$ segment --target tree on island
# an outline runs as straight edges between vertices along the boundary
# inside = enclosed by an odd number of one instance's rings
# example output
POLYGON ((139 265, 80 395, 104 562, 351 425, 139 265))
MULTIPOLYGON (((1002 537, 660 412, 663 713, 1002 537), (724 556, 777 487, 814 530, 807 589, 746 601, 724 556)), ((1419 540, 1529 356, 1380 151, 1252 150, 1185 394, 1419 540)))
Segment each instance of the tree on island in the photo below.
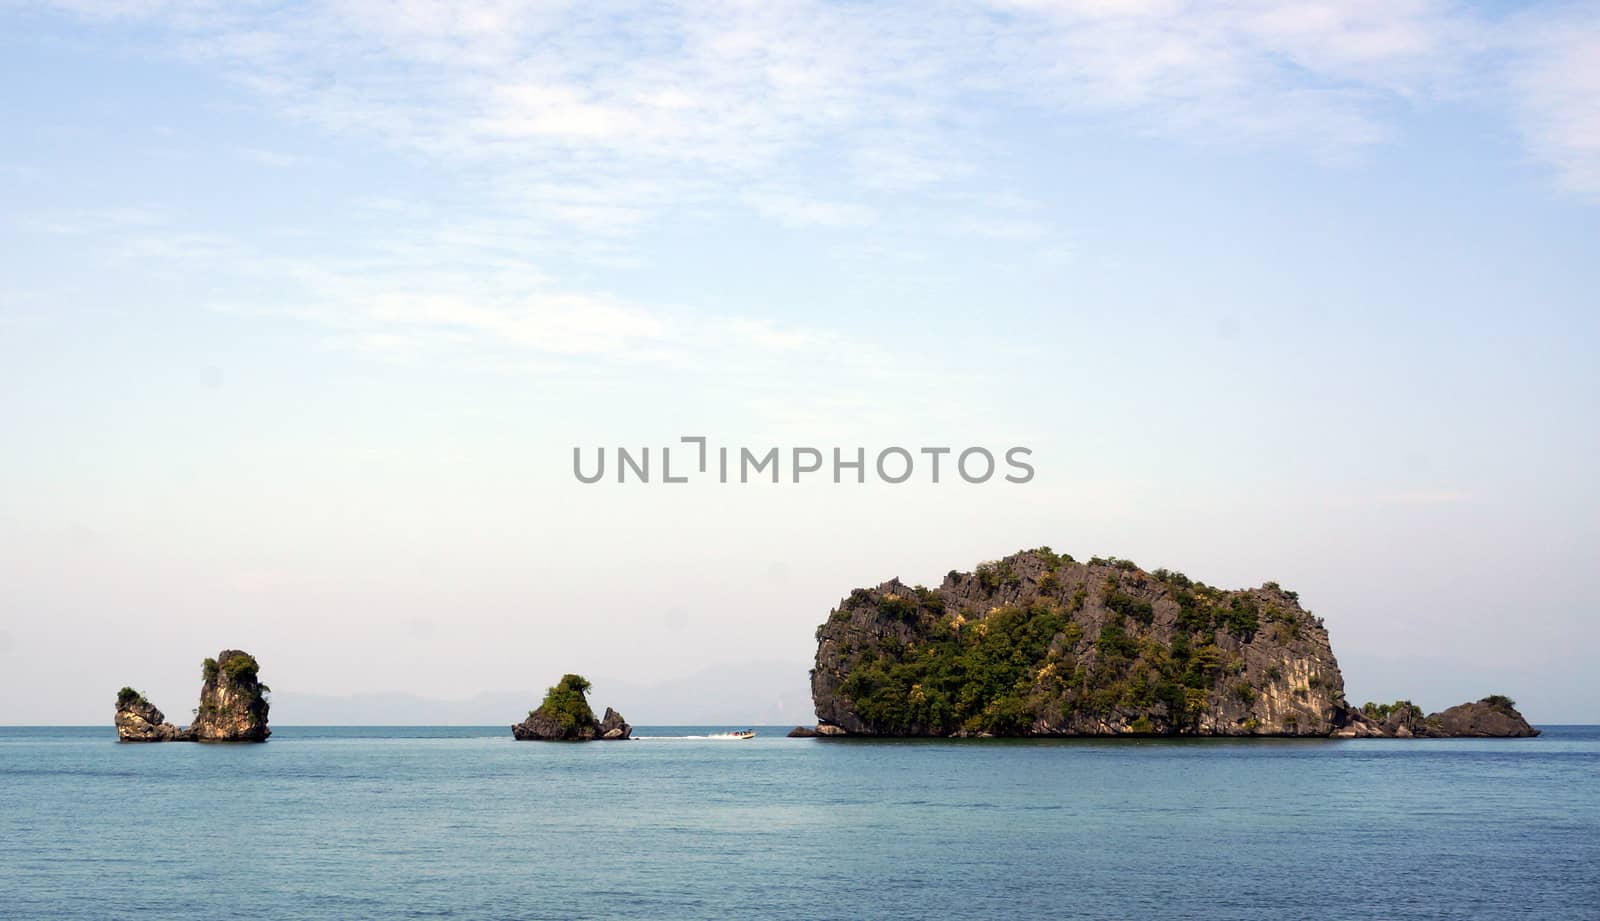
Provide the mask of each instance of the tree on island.
POLYGON ((565 674, 556 685, 549 688, 542 704, 536 711, 530 711, 529 717, 540 717, 554 721, 565 730, 575 730, 597 723, 594 714, 587 700, 587 694, 591 688, 591 682, 579 675, 565 674))

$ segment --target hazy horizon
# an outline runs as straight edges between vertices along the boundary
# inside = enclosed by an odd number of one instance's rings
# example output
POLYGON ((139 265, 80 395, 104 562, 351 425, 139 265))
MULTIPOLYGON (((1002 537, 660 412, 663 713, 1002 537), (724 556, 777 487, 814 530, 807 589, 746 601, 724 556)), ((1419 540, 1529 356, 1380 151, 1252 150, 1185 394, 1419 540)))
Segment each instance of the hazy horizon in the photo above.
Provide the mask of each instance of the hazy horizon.
MULTIPOLYGON (((1028 547, 1131 559, 1231 589, 1278 581, 1326 621, 1351 701, 1412 699, 1429 711, 1503 692, 1535 723, 1600 723, 1596 456, 1599 451, 1600 17, 1593 2, 1512 8, 1503 4, 1089 3, 641 5, 308 3, 289 7, 77 0, 4 6, 0 242, 0 724, 109 723, 117 688, 133 684, 180 722, 196 696, 202 657, 247 648, 281 699, 397 692, 436 702, 541 690, 567 671, 676 693, 684 711, 756 713, 805 689, 804 672, 693 691, 684 678, 745 663, 810 663, 816 626, 849 590, 897 577, 919 584, 1028 547), (580 483, 572 449, 681 447, 683 435, 737 448, 1030 447, 1031 481, 790 482, 580 483)), ((655 703, 606 700, 632 720, 655 703)))

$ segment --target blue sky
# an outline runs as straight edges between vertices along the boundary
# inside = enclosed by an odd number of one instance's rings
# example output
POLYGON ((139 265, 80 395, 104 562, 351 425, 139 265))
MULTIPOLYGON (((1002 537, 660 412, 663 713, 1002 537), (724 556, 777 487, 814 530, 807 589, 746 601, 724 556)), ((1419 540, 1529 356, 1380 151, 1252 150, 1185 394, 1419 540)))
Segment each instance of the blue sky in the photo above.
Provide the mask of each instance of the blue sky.
POLYGON ((1600 687, 1584 651, 1595 647, 1596 296, 1600 265, 1600 9, 1593 4, 1148 3, 849 4, 229 4, 140 2, 1 5, 0 424, 0 543, 8 587, 0 633, 0 722, 99 722, 115 687, 134 682, 180 713, 196 660, 228 644, 257 652, 274 687, 321 694, 404 688, 437 698, 543 687, 565 670, 648 683, 736 659, 773 662, 778 684, 803 686, 813 627, 849 588, 897 576, 919 582, 1025 546, 1132 558, 1230 587, 1280 580, 1328 620, 1353 699, 1411 697, 1432 709, 1494 691, 1513 694, 1536 721, 1600 721, 1600 687), (1026 486, 582 487, 569 475, 572 445, 662 445, 701 432, 729 445, 1029 444, 1040 474, 1026 486))

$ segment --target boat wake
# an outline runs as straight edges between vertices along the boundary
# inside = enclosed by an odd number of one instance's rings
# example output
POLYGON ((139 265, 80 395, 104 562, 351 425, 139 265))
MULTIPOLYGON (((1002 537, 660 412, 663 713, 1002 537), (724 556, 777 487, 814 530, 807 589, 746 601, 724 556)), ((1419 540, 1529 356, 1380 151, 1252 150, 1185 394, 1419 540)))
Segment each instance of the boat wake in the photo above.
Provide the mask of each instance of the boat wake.
POLYGON ((684 740, 735 741, 742 741, 754 738, 756 734, 753 730, 740 730, 727 732, 707 734, 699 734, 664 736, 655 736, 637 735, 632 738, 636 740, 671 740, 675 739, 684 740))

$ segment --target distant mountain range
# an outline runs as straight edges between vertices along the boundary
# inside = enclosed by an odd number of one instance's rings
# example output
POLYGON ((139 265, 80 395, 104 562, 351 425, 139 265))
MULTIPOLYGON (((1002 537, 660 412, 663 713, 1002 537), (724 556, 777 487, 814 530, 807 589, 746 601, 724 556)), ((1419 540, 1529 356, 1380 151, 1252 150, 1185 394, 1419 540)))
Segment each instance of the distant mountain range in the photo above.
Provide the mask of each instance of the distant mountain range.
MULTIPOLYGON (((669 725, 808 725, 815 722, 808 684, 809 663, 763 661, 708 668, 685 677, 649 684, 588 674, 595 689, 589 694, 592 705, 616 707, 634 726, 669 725)), ((546 688, 561 676, 551 675, 522 689, 483 692, 461 700, 427 698, 403 691, 377 691, 344 696, 275 692, 271 698, 271 720, 274 725, 509 725, 524 718, 542 700, 546 688)))

